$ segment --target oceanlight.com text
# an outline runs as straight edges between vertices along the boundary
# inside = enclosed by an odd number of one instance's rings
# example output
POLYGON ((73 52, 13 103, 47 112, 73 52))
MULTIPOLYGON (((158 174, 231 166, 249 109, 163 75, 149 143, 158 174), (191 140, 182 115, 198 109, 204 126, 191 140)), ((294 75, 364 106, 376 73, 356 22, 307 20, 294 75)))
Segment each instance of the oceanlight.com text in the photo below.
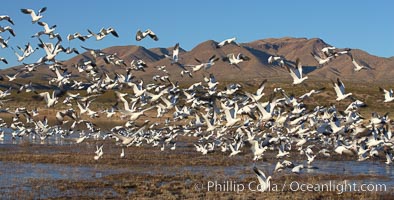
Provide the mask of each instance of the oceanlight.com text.
POLYGON ((204 183, 196 183, 193 188, 198 191, 217 192, 234 192, 238 193, 246 191, 257 192, 278 192, 282 191, 303 192, 335 192, 338 194, 342 194, 346 192, 383 192, 387 191, 387 185, 382 183, 360 183, 348 181, 329 181, 318 183, 310 183, 298 181, 286 182, 278 184, 271 182, 265 187, 261 186, 258 181, 253 181, 246 183, 242 182, 238 182, 234 180, 226 180, 222 181, 208 181, 204 183))

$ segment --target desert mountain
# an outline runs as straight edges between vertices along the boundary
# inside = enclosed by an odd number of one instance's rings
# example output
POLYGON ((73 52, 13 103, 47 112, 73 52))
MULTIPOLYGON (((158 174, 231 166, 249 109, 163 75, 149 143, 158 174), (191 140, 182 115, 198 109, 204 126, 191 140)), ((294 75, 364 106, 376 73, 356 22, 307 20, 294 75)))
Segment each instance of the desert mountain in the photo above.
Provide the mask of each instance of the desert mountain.
MULTIPOLYGON (((140 46, 114 46, 103 49, 104 52, 114 54, 124 60, 129 67, 131 60, 141 59, 147 63, 148 67, 145 72, 137 71, 132 74, 138 79, 143 79, 150 82, 155 74, 166 75, 164 72, 158 71, 156 67, 165 65, 170 74, 170 79, 182 82, 202 81, 201 77, 213 73, 218 80, 222 82, 237 81, 243 81, 258 82, 265 78, 274 81, 290 81, 291 78, 285 69, 277 65, 268 64, 268 57, 272 55, 278 55, 282 56, 290 63, 294 63, 296 58, 300 58, 309 79, 324 80, 334 79, 339 76, 342 80, 371 82, 374 81, 389 81, 394 82, 394 61, 393 57, 389 58, 378 57, 358 49, 352 49, 352 54, 358 63, 369 67, 371 69, 358 72, 353 71, 354 67, 349 56, 345 55, 340 56, 323 66, 319 66, 310 53, 321 55, 320 50, 324 47, 331 45, 318 38, 306 39, 308 38, 273 38, 258 40, 247 43, 242 43, 238 46, 233 44, 227 45, 221 48, 217 48, 217 41, 209 40, 201 43, 189 51, 181 49, 179 55, 179 62, 184 65, 197 65, 198 63, 195 59, 205 62, 213 55, 217 57, 222 58, 231 53, 237 54, 241 53, 249 57, 250 61, 240 63, 238 66, 231 65, 227 62, 220 60, 216 61, 213 67, 205 71, 203 70, 193 73, 193 78, 187 77, 181 77, 181 69, 177 64, 172 64, 164 55, 171 55, 173 47, 147 49, 140 46)), ((78 55, 62 63, 68 67, 72 75, 77 77, 82 76, 73 66, 84 56, 90 56, 88 52, 84 52, 83 55, 78 55)), ((99 57, 96 62, 103 69, 113 76, 113 72, 125 73, 126 66, 116 66, 107 64, 99 57)), ((45 79, 55 75, 46 67, 41 67, 39 70, 25 77, 45 79)), ((0 74, 15 74, 15 71, 22 66, 5 69, 0 71, 0 74)), ((185 67, 191 71, 192 67, 185 67)))

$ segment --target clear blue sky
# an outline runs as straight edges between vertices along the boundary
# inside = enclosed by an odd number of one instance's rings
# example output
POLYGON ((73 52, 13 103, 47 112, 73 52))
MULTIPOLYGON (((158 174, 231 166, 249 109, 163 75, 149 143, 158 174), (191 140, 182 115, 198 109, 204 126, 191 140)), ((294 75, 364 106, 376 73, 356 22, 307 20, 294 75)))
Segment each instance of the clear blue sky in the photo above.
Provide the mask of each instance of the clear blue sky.
MULTIPOLYGON (((0 15, 10 15, 15 23, 13 27, 17 36, 9 41, 9 46, 22 46, 30 41, 34 45, 38 45, 38 39, 29 37, 43 28, 31 22, 31 16, 21 13, 20 8, 30 8, 37 10, 46 5, 47 9, 42 20, 50 25, 57 25, 56 31, 63 36, 63 46, 77 47, 82 51, 80 45, 95 48, 103 48, 118 45, 140 45, 147 48, 172 46, 178 42, 183 49, 190 50, 201 42, 211 39, 218 41, 236 36, 239 42, 248 42, 260 39, 287 36, 294 37, 321 38, 328 43, 337 47, 359 48, 377 56, 388 57, 394 56, 394 1, 341 1, 337 0, 325 1, 266 1, 256 0, 234 1, 214 1, 210 0, 188 1, 181 0, 161 1, 122 1, 118 0, 100 1, 73 0, 61 1, 45 1, 5 0, 0 8, 0 15), (66 38, 67 34, 77 32, 87 35, 87 28, 97 33, 101 27, 115 27, 121 38, 110 36, 99 42, 92 38, 85 42, 74 40, 69 43, 66 38), (148 38, 140 42, 134 41, 136 29, 144 29, 151 28, 159 36, 159 41, 156 42, 148 38)), ((10 67, 18 64, 16 58, 11 49, 0 49, 0 57, 5 57, 9 62, 8 66, 0 62, 0 68, 10 67)), ((41 50, 24 62, 29 63, 34 62, 45 53, 41 50)), ((0 21, 2 27, 10 24, 5 21, 0 21)), ((7 38, 9 33, 1 33, 3 38, 7 38)), ((62 60, 70 57, 61 56, 62 60)), ((45 41, 49 40, 43 37, 45 41)))

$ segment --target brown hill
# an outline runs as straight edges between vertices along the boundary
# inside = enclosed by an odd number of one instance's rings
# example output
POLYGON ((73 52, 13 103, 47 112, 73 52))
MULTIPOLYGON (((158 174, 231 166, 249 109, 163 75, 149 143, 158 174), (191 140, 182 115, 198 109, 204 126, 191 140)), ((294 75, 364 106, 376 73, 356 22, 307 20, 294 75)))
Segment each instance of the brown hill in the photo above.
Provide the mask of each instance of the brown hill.
MULTIPOLYGON (((339 77, 344 80, 355 81, 387 81, 394 82, 394 58, 384 58, 371 55, 364 51, 356 49, 352 49, 352 53, 357 62, 371 68, 371 70, 363 70, 359 72, 354 72, 353 65, 349 56, 343 55, 338 57, 326 65, 318 68, 316 62, 310 53, 319 54, 322 48, 330 45, 318 38, 307 39, 305 38, 271 38, 244 43, 239 46, 231 44, 220 48, 216 48, 217 41, 209 40, 201 43, 189 51, 181 49, 179 62, 183 65, 194 65, 198 64, 195 58, 206 62, 210 56, 215 55, 220 58, 224 57, 230 53, 236 54, 241 53, 251 58, 250 61, 241 63, 236 67, 228 63, 221 60, 216 61, 212 68, 193 73, 193 78, 185 77, 181 77, 181 68, 175 64, 171 65, 170 60, 163 55, 171 55, 173 47, 147 49, 140 46, 114 46, 102 50, 107 53, 115 53, 129 65, 133 59, 143 59, 149 66, 145 72, 133 72, 137 79, 143 79, 150 82, 155 74, 166 75, 162 72, 157 70, 156 66, 161 66, 165 65, 170 74, 170 78, 175 81, 185 82, 202 81, 201 77, 213 73, 219 81, 225 82, 230 81, 243 81, 260 82, 262 78, 267 78, 272 81, 291 81, 288 73, 281 67, 268 64, 268 57, 272 55, 283 55, 288 62, 294 62, 296 58, 300 58, 307 72, 310 79, 327 80, 339 77)), ((102 67, 111 74, 113 72, 125 73, 125 67, 107 65, 101 58, 97 60, 97 65, 102 67)), ((54 76, 46 67, 41 67, 38 71, 25 78, 31 78, 48 79, 48 76, 54 76)), ((73 66, 84 56, 79 55, 63 62, 75 76, 81 76, 73 66)), ((13 74, 19 66, 1 70, 0 74, 13 74)), ((86 51, 83 55, 89 55, 86 51)), ((185 68, 191 70, 190 66, 185 68)))

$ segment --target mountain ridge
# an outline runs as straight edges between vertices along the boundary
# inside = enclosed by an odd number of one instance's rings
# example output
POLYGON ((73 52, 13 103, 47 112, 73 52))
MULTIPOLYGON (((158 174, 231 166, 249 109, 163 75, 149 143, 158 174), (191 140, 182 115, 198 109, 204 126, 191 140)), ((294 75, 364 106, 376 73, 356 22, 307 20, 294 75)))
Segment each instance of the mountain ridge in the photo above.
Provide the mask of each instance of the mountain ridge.
MULTIPOLYGON (((151 81, 153 76, 157 74, 162 75, 166 75, 158 70, 154 67, 165 65, 169 74, 171 79, 183 82, 190 82, 201 80, 201 76, 206 76, 211 73, 220 81, 241 81, 265 78, 279 80, 291 80, 290 76, 284 68, 277 65, 268 64, 268 57, 272 55, 278 55, 283 56, 289 63, 293 63, 299 57, 309 78, 319 80, 325 80, 334 79, 339 76, 342 80, 375 82, 384 81, 394 82, 394 57, 386 58, 372 55, 365 51, 358 49, 351 50, 353 56, 359 64, 364 65, 371 69, 355 72, 350 56, 344 55, 339 56, 326 65, 320 67, 311 54, 321 54, 321 48, 328 46, 332 46, 319 38, 300 38, 284 37, 282 38, 267 38, 239 44, 239 46, 232 44, 217 48, 218 41, 210 40, 201 42, 192 49, 188 51, 181 49, 179 56, 179 62, 185 66, 198 64, 195 59, 205 62, 213 55, 222 58, 231 53, 237 54, 241 53, 249 57, 250 61, 239 63, 237 67, 221 60, 216 61, 214 65, 210 69, 192 73, 194 78, 182 77, 180 73, 181 68, 171 64, 170 60, 164 55, 171 55, 173 47, 160 47, 148 49, 142 46, 135 45, 119 46, 113 46, 102 49, 103 52, 114 54, 125 61, 126 65, 129 66, 131 61, 140 59, 147 63, 146 72, 137 71, 132 74, 146 81, 151 81)), ((90 56, 88 52, 84 52, 61 63, 68 66, 70 72, 77 76, 81 76, 76 70, 73 66, 84 56, 90 56)), ((115 72, 124 73, 126 67, 118 66, 107 64, 101 59, 96 59, 97 66, 105 68, 107 72, 111 74, 115 72)), ((53 76, 53 74, 48 68, 41 68, 37 73, 33 72, 31 77, 53 76)), ((11 74, 23 66, 14 66, 0 71, 0 75, 11 74)), ((187 67, 191 72, 192 68, 187 67)))

